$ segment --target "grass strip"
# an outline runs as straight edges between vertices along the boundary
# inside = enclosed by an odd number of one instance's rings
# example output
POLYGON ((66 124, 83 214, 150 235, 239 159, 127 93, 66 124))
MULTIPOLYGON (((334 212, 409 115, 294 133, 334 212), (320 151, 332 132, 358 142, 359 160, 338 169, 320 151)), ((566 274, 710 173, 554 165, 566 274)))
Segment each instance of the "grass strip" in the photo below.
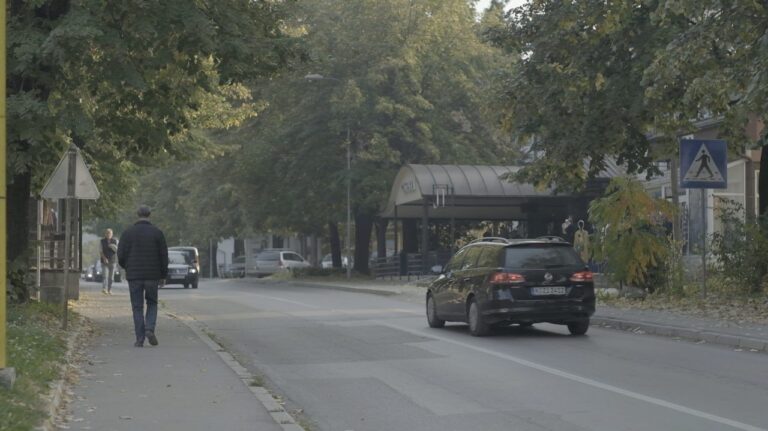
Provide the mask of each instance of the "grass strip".
POLYGON ((40 425, 45 416, 45 396, 50 392, 50 384, 61 378, 61 363, 64 359, 66 348, 66 333, 60 329, 60 321, 61 311, 59 306, 36 303, 18 305, 8 304, 7 322, 8 354, 7 362, 9 366, 15 368, 18 378, 11 390, 0 389, 0 429, 6 431, 29 431, 40 425))

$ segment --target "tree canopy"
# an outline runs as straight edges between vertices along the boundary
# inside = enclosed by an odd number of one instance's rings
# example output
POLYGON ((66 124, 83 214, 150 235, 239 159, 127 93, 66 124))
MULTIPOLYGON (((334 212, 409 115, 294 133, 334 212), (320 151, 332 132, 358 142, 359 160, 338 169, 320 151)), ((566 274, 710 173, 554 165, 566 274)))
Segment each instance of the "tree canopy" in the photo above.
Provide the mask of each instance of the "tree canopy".
POLYGON ((508 14, 503 29, 492 34, 494 41, 503 48, 520 56, 520 63, 506 86, 506 129, 519 136, 535 136, 537 149, 547 155, 522 172, 522 177, 540 182, 575 188, 601 170, 606 157, 616 157, 632 172, 653 172, 655 160, 675 157, 677 136, 693 131, 695 121, 704 117, 725 117, 722 132, 736 150, 747 144, 743 131, 749 114, 766 116, 766 24, 766 4, 750 1, 637 0, 622 2, 562 1, 530 1, 508 14), (661 137, 653 147, 648 138, 653 135, 661 137), (591 161, 586 170, 582 164, 584 160, 591 161))
POLYGON ((353 211, 356 221, 357 252, 365 253, 354 260, 360 265, 367 264, 371 220, 385 200, 393 178, 401 164, 413 162, 471 163, 480 162, 505 163, 516 154, 495 126, 488 92, 495 83, 494 75, 510 65, 501 51, 482 42, 472 5, 465 0, 353 0, 343 2, 320 0, 298 4, 292 26, 303 35, 308 61, 262 89, 259 95, 270 102, 263 114, 226 139, 242 143, 242 152, 232 154, 238 159, 232 175, 238 177, 252 223, 265 228, 282 228, 305 233, 319 233, 328 222, 344 219, 346 181, 351 178, 353 211), (348 144, 353 158, 351 171, 346 172, 346 149, 348 144))
POLYGON ((91 210, 96 215, 111 214, 133 192, 137 173, 144 167, 161 165, 172 159, 204 158, 216 150, 201 130, 234 127, 255 116, 264 105, 253 99, 249 86, 259 77, 272 76, 285 65, 294 51, 292 39, 282 34, 284 2, 254 2, 246 0, 200 1, 167 0, 138 2, 123 0, 14 0, 9 2, 8 33, 8 123, 9 199, 15 201, 9 216, 11 238, 9 256, 13 259, 25 250, 27 234, 27 202, 31 193, 37 192, 70 142, 80 146, 103 196, 91 210))

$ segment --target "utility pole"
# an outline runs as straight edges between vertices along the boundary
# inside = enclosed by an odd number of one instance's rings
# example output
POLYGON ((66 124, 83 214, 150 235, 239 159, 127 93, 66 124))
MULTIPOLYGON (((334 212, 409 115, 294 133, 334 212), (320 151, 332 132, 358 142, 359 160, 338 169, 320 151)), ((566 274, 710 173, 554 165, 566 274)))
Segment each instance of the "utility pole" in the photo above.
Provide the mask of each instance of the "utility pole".
POLYGON ((0 132, 0 385, 11 388, 15 380, 15 369, 7 367, 6 357, 7 335, 6 329, 7 315, 6 305, 7 277, 6 261, 7 257, 6 251, 7 230, 6 209, 7 205, 6 196, 6 141, 7 137, 6 128, 6 9, 6 1, 2 0, 2 7, 0 7, 0 84, 0 132))
POLYGON ((352 262, 351 249, 351 171, 351 150, 350 129, 347 125, 347 188, 346 192, 347 202, 346 242, 347 265, 346 272, 347 279, 351 279, 352 262))

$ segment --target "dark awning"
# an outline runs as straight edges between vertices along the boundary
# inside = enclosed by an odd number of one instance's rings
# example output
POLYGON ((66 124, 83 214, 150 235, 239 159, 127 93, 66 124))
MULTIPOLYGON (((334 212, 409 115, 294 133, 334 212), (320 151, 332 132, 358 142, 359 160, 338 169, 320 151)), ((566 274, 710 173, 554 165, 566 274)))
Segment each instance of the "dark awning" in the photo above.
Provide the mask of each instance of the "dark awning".
POLYGON ((520 168, 513 166, 453 165, 426 165, 410 164, 401 168, 393 184, 388 202, 381 216, 387 218, 395 218, 395 206, 397 206, 397 218, 422 218, 424 205, 429 206, 429 218, 448 218, 490 220, 506 220, 527 218, 530 214, 543 212, 555 215, 562 212, 575 197, 567 195, 555 194, 552 188, 538 188, 533 185, 502 179, 504 175, 517 172, 520 168))

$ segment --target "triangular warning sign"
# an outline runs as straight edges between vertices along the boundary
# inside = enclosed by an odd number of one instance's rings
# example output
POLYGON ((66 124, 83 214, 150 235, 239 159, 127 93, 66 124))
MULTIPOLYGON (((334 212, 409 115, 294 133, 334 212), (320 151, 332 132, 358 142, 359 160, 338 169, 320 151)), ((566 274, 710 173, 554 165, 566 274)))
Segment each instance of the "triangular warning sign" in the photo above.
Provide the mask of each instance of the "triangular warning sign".
POLYGON ((68 189, 69 165, 69 151, 64 154, 57 167, 42 190, 41 195, 43 198, 50 199, 74 198, 79 199, 98 199, 101 195, 79 150, 76 146, 71 145, 70 149, 74 154, 74 190, 71 196, 68 189))
POLYGON ((725 181, 723 177, 706 145, 702 143, 683 179, 685 181, 710 182, 717 183, 725 181))

